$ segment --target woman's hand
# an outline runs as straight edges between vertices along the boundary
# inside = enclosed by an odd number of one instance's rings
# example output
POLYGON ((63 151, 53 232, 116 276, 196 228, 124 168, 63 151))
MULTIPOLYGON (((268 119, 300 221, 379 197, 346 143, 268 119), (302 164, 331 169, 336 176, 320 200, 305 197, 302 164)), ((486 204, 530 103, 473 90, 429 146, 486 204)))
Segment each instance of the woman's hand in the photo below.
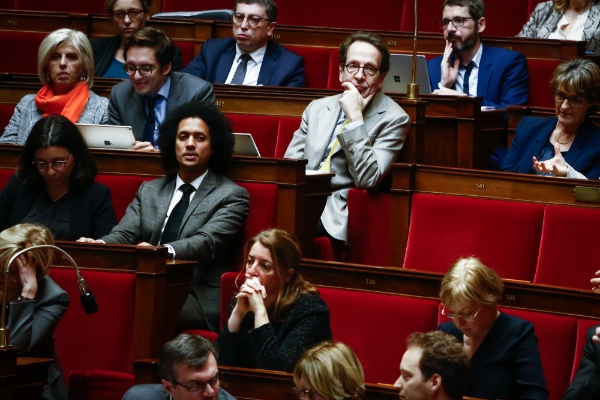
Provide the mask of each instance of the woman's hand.
POLYGON ((36 298, 38 286, 36 273, 38 265, 34 257, 31 253, 27 253, 21 255, 12 262, 16 263, 22 288, 21 292, 21 296, 32 300, 36 298))
POLYGON ((228 327, 230 332, 235 332, 239 331, 242 320, 249 311, 253 311, 255 315, 255 328, 263 325, 269 322, 264 302, 267 295, 266 290, 257 277, 253 277, 246 273, 246 280, 240 288, 240 292, 236 295, 237 301, 233 311, 228 322, 228 327))
POLYGON ((558 143, 554 144, 555 155, 552 159, 544 161, 538 161, 536 157, 533 157, 533 164, 536 171, 541 172, 545 172, 552 173, 557 176, 562 177, 566 177, 568 170, 569 165, 564 159, 560 151, 560 147, 558 143))

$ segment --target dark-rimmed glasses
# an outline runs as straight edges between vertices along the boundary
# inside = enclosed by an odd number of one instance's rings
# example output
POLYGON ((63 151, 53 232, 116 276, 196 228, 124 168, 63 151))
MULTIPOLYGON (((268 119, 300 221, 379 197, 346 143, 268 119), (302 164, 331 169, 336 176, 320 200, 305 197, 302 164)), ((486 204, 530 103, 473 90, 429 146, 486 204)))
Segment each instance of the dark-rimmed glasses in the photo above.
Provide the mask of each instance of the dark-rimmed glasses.
POLYGON ((564 100, 566 99, 571 107, 577 108, 580 107, 583 101, 581 98, 577 97, 568 97, 564 94, 558 91, 553 91, 553 97, 555 101, 555 102, 563 104, 564 100))
POLYGON ((117 20, 124 20, 125 16, 128 16, 130 19, 135 20, 139 19, 141 16, 145 11, 143 10, 131 10, 127 11, 117 11, 112 13, 113 18, 117 20))
POLYGON ((144 66, 138 67, 134 65, 128 64, 124 64, 123 67, 126 73, 130 76, 134 76, 137 70, 138 72, 139 70, 140 75, 144 77, 150 76, 157 67, 148 66, 144 66))
POLYGON ((363 73, 367 76, 372 77, 380 70, 372 66, 366 65, 368 66, 362 66, 355 64, 350 63, 352 64, 346 64, 345 66, 346 70, 349 74, 353 74, 357 73, 360 69, 363 69, 363 73))
POLYGON ((232 19, 234 24, 239 26, 243 23, 244 19, 246 19, 247 17, 248 23, 251 27, 255 27, 259 25, 262 20, 269 21, 271 21, 267 18, 265 18, 253 15, 246 16, 246 15, 239 13, 234 13, 232 19))
POLYGON ((219 371, 214 377, 209 380, 205 382, 197 382, 191 385, 185 385, 174 380, 170 381, 184 388, 192 394, 198 394, 203 393, 208 385, 215 389, 219 386, 219 382, 223 380, 223 374, 219 371))
POLYGON ((465 321, 466 321, 470 322, 474 320, 482 308, 478 309, 475 313, 467 312, 469 313, 460 313, 448 312, 444 307, 442 310, 442 315, 446 316, 446 317, 454 320, 459 318, 465 321))
POLYGON ((70 153, 67 158, 63 160, 54 160, 49 163, 45 161, 41 160, 35 160, 31 163, 36 166, 39 171, 46 171, 49 166, 55 171, 59 171, 63 170, 70 157, 70 153))
POLYGON ((473 18, 469 17, 455 17, 451 19, 443 19, 439 21, 438 20, 438 24, 441 29, 446 29, 449 25, 451 21, 455 28, 462 27, 464 24, 466 20, 473 20, 473 18))
POLYGON ((292 391, 296 396, 298 399, 302 400, 306 399, 313 400, 321 400, 321 396, 313 389, 306 390, 298 387, 293 387, 292 391))

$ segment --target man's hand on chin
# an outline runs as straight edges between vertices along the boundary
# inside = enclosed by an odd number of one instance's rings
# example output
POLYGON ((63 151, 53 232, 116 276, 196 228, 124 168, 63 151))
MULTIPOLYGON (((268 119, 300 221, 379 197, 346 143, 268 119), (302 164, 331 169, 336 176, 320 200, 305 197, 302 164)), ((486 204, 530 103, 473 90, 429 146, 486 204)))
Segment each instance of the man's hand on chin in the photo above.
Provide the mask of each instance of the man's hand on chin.
POLYGON ((349 122, 354 122, 363 120, 363 111, 369 103, 376 93, 371 93, 365 99, 352 83, 348 82, 345 82, 341 84, 345 90, 339 101, 341 107, 345 115, 349 122))

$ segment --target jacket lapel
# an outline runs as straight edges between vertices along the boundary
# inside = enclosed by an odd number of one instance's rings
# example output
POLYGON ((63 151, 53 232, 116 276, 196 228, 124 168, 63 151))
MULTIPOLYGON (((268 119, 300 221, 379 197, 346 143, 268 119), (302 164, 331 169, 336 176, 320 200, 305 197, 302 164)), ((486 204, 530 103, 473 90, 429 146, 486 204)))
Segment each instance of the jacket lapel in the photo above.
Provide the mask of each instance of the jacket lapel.
POLYGON ((571 146, 565 156, 565 160, 569 165, 573 166, 579 157, 582 153, 586 142, 590 134, 596 127, 587 118, 579 129, 571 146))
POLYGON ((313 165, 309 165, 309 169, 317 169, 320 163, 323 159, 335 127, 339 114, 341 108, 339 104, 340 95, 342 94, 331 97, 329 102, 319 111, 319 116, 318 121, 314 121, 318 124, 318 134, 312 148, 314 156, 308 155, 305 157, 309 160, 313 160, 313 165))
MULTIPOLYGON (((215 77, 215 83, 219 83, 223 84, 226 81, 232 66, 234 62, 236 52, 235 51, 235 44, 230 48, 221 54, 217 65, 217 69, 215 77)), ((235 41, 232 42, 235 43, 235 41)))
POLYGON ((490 53, 486 51, 486 46, 482 45, 482 52, 478 74, 477 96, 481 96, 482 93, 488 93, 488 88, 492 73, 492 61, 488 55, 490 53))
POLYGON ((600 28, 600 4, 594 4, 590 9, 587 20, 584 25, 583 38, 584 41, 589 42, 593 36, 596 31, 600 28))
POLYGON ((152 231, 150 243, 156 245, 159 243, 162 233, 162 228, 166 219, 168 210, 175 188, 176 178, 176 174, 172 174, 168 176, 164 185, 160 187, 156 194, 157 204, 157 217, 154 226, 152 227, 152 231))
MULTIPOLYGON (((370 104, 367 108, 364 117, 365 130, 367 134, 371 131, 374 126, 381 118, 386 109, 384 102, 385 102, 385 96, 383 92, 379 91, 375 96, 370 104)), ((368 134, 369 140, 371 140, 371 136, 368 134)))
POLYGON ((183 91, 181 87, 180 78, 181 80, 181 74, 173 71, 170 75, 170 83, 169 92, 167 100, 167 115, 181 105, 180 98, 183 91))
POLYGON ((273 43, 269 41, 267 46, 261 67, 259 73, 257 84, 267 86, 269 85, 274 72, 277 65, 277 61, 278 55, 276 54, 275 47, 273 43))
POLYGON ((132 87, 132 95, 130 99, 131 109, 131 115, 135 117, 134 121, 132 128, 133 128, 136 139, 141 141, 143 138, 143 133, 146 120, 146 110, 145 101, 143 97, 135 92, 135 91, 132 87))
POLYGON ((216 177, 213 172, 209 169, 206 174, 190 203, 183 218, 179 231, 180 236, 190 217, 196 209, 208 194, 215 188, 216 184, 216 177))

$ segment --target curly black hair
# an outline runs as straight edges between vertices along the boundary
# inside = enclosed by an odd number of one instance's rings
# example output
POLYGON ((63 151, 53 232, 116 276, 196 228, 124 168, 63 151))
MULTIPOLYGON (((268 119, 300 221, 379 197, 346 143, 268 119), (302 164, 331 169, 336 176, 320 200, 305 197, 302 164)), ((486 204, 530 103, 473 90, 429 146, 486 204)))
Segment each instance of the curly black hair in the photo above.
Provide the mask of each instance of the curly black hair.
POLYGON ((177 170, 179 166, 175 152, 175 144, 178 131, 178 127, 181 121, 188 118, 200 118, 209 128, 212 154, 211 154, 208 167, 214 172, 221 174, 225 173, 230 163, 233 154, 234 146, 234 138, 231 123, 219 109, 215 105, 196 100, 184 104, 179 107, 168 115, 159 129, 158 146, 161 153, 161 161, 163 168, 167 171, 177 170))

